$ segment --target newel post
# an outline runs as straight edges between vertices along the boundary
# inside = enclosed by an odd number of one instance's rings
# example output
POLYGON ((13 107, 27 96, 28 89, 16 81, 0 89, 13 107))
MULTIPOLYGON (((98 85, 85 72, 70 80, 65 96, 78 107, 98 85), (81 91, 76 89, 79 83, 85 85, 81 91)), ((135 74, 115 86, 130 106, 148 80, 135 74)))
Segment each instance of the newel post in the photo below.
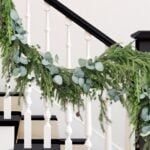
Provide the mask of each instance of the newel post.
MULTIPOLYGON (((135 45, 137 50, 140 51, 146 52, 150 52, 150 31, 138 31, 134 33, 130 36, 135 39, 135 45)), ((140 139, 139 137, 139 139, 136 144, 136 150, 142 150, 143 148, 144 142, 141 137, 140 139)), ((137 130, 136 136, 138 137, 141 135, 139 135, 137 130)))

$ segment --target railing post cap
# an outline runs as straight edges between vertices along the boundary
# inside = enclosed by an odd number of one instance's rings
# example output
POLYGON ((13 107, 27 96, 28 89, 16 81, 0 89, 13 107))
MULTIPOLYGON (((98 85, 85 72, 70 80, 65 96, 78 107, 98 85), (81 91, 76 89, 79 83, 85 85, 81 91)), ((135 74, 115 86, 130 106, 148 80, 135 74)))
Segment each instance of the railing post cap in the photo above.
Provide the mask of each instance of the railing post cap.
POLYGON ((131 37, 137 40, 141 39, 139 40, 145 40, 149 39, 150 41, 150 31, 138 31, 136 32, 132 34, 131 33, 131 37))

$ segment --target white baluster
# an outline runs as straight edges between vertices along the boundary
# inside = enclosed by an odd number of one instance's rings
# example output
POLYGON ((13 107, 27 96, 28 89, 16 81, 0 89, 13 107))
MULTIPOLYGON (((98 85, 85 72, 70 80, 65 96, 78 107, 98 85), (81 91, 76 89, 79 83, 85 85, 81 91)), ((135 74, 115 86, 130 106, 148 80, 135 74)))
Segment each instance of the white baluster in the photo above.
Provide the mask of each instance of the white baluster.
POLYGON ((67 43, 66 43, 67 57, 66 65, 70 70, 71 66, 71 37, 70 33, 71 23, 72 25, 71 19, 70 21, 67 17, 66 19, 66 23, 67 31, 67 43))
POLYGON ((48 7, 45 9, 46 17, 46 21, 45 34, 46 38, 45 43, 45 50, 48 51, 50 50, 50 7, 46 6, 48 7))
POLYGON ((6 94, 4 98, 4 119, 11 119, 11 98, 10 94, 11 90, 10 81, 11 78, 10 73, 7 78, 6 85, 6 94))
MULTIPOLYGON (((91 104, 91 100, 89 99, 87 99, 85 105, 85 116, 86 120, 85 125, 86 125, 85 130, 86 140, 85 145, 85 149, 87 150, 91 150, 92 146, 91 140, 92 132, 92 119, 91 104)), ((90 47, 91 35, 87 32, 85 32, 86 49, 86 58, 89 59, 90 57, 90 47)))
MULTIPOLYGON (((32 129, 31 114, 31 103, 32 105, 31 94, 32 90, 31 86, 31 82, 29 82, 25 90, 24 96, 25 98, 25 102, 23 108, 25 109, 24 112, 24 148, 32 148, 32 131, 31 127, 32 129)), ((26 0, 26 29, 28 34, 27 35, 27 43, 30 44, 31 42, 30 28, 31 28, 30 20, 31 16, 30 7, 30 0, 26 0)))
POLYGON ((129 117, 127 112, 125 112, 125 150, 131 150, 131 143, 130 140, 131 142, 130 135, 131 133, 129 121, 129 117))
MULTIPOLYGON (((126 109, 125 112, 125 150, 130 150, 135 149, 135 145, 134 147, 135 141, 135 134, 133 134, 132 131, 132 125, 130 125, 129 115, 126 109), (131 134, 131 132, 132 133, 132 137, 131 134)), ((127 100, 127 97, 125 93, 124 95, 124 99, 127 100)))
POLYGON ((50 110, 50 106, 48 101, 44 101, 45 111, 44 118, 45 118, 44 133, 44 148, 51 148, 51 128, 50 119, 51 115, 50 110))
POLYGON ((66 110, 66 125, 67 123, 66 131, 66 135, 67 137, 65 143, 65 150, 72 150, 73 149, 72 146, 72 142, 71 138, 72 130, 71 124, 72 120, 72 107, 70 103, 68 103, 66 107, 67 107, 66 110))
MULTIPOLYGON (((45 118, 44 133, 44 148, 51 148, 51 127, 50 120, 51 114, 49 106, 50 108, 50 106, 48 101, 44 101, 45 111, 44 118, 45 118)), ((45 50, 48 51, 50 50, 50 7, 46 4, 45 3, 46 7, 45 5, 46 9, 45 7, 46 19, 45 34, 46 39, 45 42, 45 50)))
MULTIPOLYGON (((72 129, 71 125, 72 121, 72 105, 69 103, 67 103, 66 108, 66 123, 67 125, 66 130, 66 134, 67 138, 66 136, 65 146, 65 150, 72 150, 72 142, 71 137, 72 133, 72 129)), ((67 35, 67 42, 66 46, 67 52, 67 67, 70 68, 71 68, 71 43, 70 32, 71 22, 67 17, 66 19, 67 35)))
POLYGON ((30 18, 31 18, 30 6, 30 2, 29 1, 31 0, 26 0, 26 29, 28 33, 27 38, 27 43, 30 44, 31 42, 31 32, 30 34, 31 27, 30 20, 31 22, 30 18))
POLYGON ((31 127, 32 127, 31 124, 31 106, 32 102, 31 97, 32 88, 31 87, 31 83, 29 83, 25 90, 25 95, 24 93, 25 99, 25 106, 24 121, 24 148, 32 148, 32 142, 31 144, 32 139, 32 135, 31 132, 32 134, 31 127))
MULTIPOLYGON (((106 121, 105 128, 105 150, 112 150, 112 130, 111 123, 108 121, 106 121)), ((106 102, 107 112, 107 116, 110 121, 111 119, 111 104, 109 100, 109 97, 106 90, 104 90, 103 97, 105 98, 103 98, 106 102)))

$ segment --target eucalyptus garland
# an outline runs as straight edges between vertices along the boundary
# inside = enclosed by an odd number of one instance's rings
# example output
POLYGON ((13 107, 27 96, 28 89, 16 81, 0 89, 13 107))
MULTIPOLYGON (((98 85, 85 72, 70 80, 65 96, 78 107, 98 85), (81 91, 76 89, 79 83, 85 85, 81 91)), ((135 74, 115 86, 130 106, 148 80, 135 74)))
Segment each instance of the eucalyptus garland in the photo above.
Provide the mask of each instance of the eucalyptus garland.
POLYGON ((105 89, 109 96, 109 101, 112 103, 119 101, 126 109, 129 114, 131 124, 134 126, 134 131, 138 131, 140 135, 146 142, 144 149, 148 150, 150 146, 150 53, 136 51, 130 44, 122 48, 116 45, 114 45, 109 48, 100 56, 96 57, 93 59, 79 59, 79 65, 81 66, 74 69, 69 69, 56 65, 58 61, 58 56, 53 57, 49 51, 42 55, 39 51, 39 46, 31 46, 27 44, 26 36, 27 34, 22 25, 22 22, 13 4, 12 0, 0 0, 0 44, 2 52, 3 66, 3 74, 7 76, 10 72, 15 77, 17 84, 16 89, 20 92, 24 92, 26 86, 31 80, 32 74, 34 74, 34 79, 41 90, 44 97, 52 102, 55 100, 59 102, 64 106, 69 102, 78 107, 82 106, 84 103, 83 95, 91 97, 91 100, 98 98, 100 103, 100 112, 99 119, 103 130, 104 128, 103 124, 105 119, 107 120, 106 112, 107 112, 106 102, 103 98, 103 93, 105 89))

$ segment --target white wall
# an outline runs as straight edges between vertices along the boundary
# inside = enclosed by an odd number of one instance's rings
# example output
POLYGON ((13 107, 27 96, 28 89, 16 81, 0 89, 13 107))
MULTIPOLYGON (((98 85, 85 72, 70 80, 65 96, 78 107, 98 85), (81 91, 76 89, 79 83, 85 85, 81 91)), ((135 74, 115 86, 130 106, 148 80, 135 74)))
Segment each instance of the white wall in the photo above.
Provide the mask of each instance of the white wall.
MULTIPOLYGON (((68 6, 76 12, 82 16, 94 25, 109 36, 118 42, 122 43, 124 45, 134 40, 130 38, 130 34, 138 30, 148 30, 150 26, 149 16, 150 12, 149 5, 150 7, 150 0, 88 0, 62 0, 62 2, 68 6)), ((50 51, 54 54, 58 54, 60 59, 59 58, 59 62, 63 67, 66 63, 66 53, 65 48, 66 36, 65 17, 58 12, 52 8, 51 13, 51 47, 50 51)), ((40 45, 42 50, 44 50, 44 45, 45 37, 44 33, 45 27, 45 13, 43 10, 45 6, 43 4, 43 0, 31 0, 31 27, 32 43, 40 45)), ((124 149, 125 146, 124 141, 124 134, 125 136, 124 127, 124 117, 125 113, 120 104, 114 104, 113 107, 113 118, 112 122, 113 130, 113 141, 117 144, 124 149)), ((84 32, 81 28, 74 24, 73 24, 71 29, 72 47, 72 65, 77 67, 77 60, 81 57, 85 57, 85 49, 84 32)), ((104 50, 104 45, 93 37, 91 48, 91 57, 101 54, 104 50)), ((98 120, 99 105, 98 102, 93 102, 93 128, 98 131, 100 131, 98 120)), ((25 25, 25 0, 14 0, 15 3, 20 15, 23 19, 25 25)), ((95 142, 93 150, 98 150, 103 143, 102 139, 98 139, 95 134, 93 137, 93 141, 95 142)), ((74 137, 78 137, 83 134, 75 125, 74 128, 75 132, 73 134, 74 137)), ((33 109, 36 114, 39 110, 39 104, 35 104, 33 109)), ((59 115, 57 108, 53 109, 52 108, 52 112, 57 114, 59 118, 59 115)), ((64 132, 61 132, 61 136, 64 136, 64 132)), ((60 119, 62 118, 60 115, 60 119)))

